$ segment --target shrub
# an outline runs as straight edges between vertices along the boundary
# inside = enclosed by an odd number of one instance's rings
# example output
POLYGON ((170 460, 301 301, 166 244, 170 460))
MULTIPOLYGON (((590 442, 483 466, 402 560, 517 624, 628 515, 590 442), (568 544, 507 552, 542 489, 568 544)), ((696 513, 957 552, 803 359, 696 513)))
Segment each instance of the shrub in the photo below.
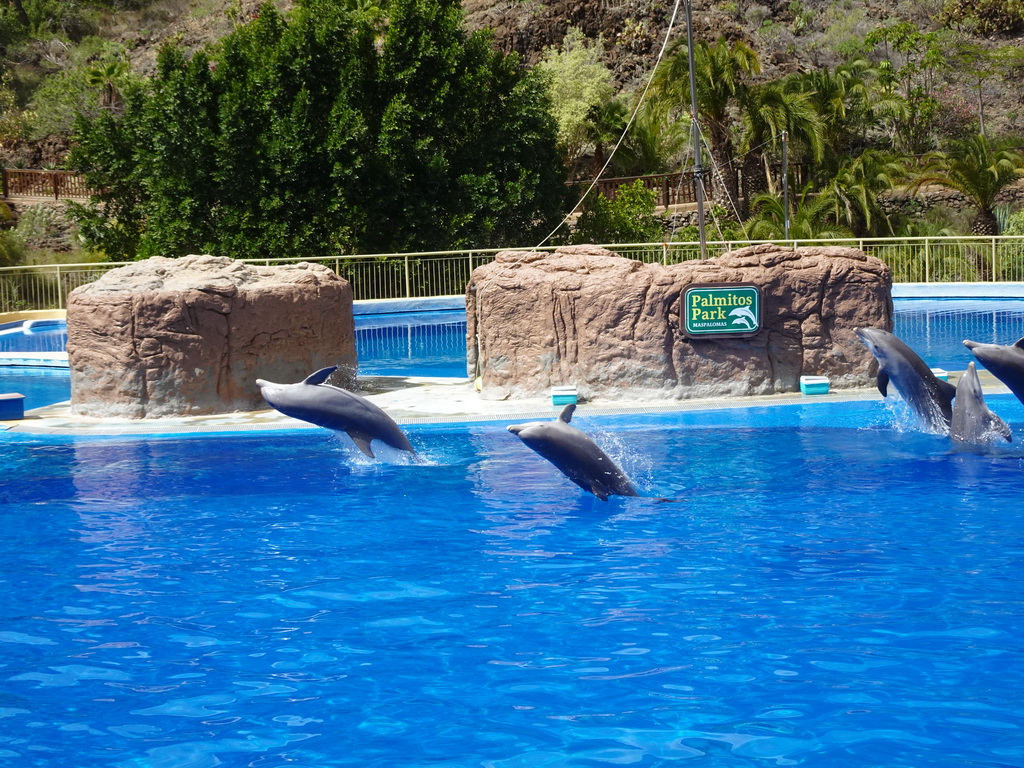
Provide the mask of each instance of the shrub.
POLYGON ((638 180, 631 184, 620 187, 614 199, 610 199, 600 194, 587 199, 584 211, 580 216, 571 239, 573 243, 646 243, 660 240, 663 235, 662 219, 655 214, 656 193, 645 188, 642 181, 638 180))

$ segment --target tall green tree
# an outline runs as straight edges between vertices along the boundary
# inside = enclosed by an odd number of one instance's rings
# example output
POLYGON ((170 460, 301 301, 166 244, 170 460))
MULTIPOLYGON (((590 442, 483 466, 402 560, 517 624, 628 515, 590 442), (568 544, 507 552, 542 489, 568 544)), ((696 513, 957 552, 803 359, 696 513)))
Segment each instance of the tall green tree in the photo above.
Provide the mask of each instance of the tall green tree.
POLYGON ((465 34, 457 0, 390 0, 384 26, 376 15, 328 0, 305 0, 286 18, 269 5, 225 39, 216 59, 201 52, 189 59, 173 48, 161 54, 158 70, 148 87, 126 92, 123 116, 105 115, 80 121, 74 161, 103 192, 93 205, 79 208, 84 234, 113 257, 179 255, 199 250, 235 256, 315 256, 343 252, 383 252, 528 242, 560 217, 565 194, 564 171, 556 146, 556 130, 543 80, 520 67, 518 59, 495 52, 484 34, 465 34))
POLYGON ((612 161, 611 168, 616 176, 634 176, 667 173, 678 169, 682 157, 690 148, 691 136, 685 124, 673 118, 660 102, 648 101, 642 105, 612 161))
POLYGON ((602 61, 603 46, 600 41, 588 41, 580 29, 574 27, 569 29, 560 47, 548 47, 538 67, 547 79, 551 92, 555 116, 558 122, 559 140, 567 166, 571 167, 588 149, 595 119, 604 106, 613 98, 615 90, 612 73, 602 61))

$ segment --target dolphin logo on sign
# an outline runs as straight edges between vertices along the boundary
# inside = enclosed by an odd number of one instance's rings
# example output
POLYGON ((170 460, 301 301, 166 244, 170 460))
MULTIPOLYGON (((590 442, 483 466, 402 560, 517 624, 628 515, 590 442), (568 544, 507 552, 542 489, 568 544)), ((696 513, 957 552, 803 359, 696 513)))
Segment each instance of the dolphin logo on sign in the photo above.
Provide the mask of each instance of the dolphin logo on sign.
POLYGON ((739 325, 746 329, 754 329, 757 325, 757 318, 749 307, 744 306, 732 310, 729 315, 735 319, 731 321, 733 325, 739 325))

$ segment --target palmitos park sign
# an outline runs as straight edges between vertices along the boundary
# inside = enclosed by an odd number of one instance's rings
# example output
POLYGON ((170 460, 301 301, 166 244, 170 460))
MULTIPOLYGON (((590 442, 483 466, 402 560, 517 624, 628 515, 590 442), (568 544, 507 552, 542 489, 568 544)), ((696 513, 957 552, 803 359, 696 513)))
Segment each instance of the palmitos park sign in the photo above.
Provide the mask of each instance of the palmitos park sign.
POLYGON ((723 337, 746 338, 756 335, 762 328, 762 303, 761 290, 757 285, 736 283, 693 284, 686 288, 682 297, 685 335, 692 338, 704 338, 723 337))

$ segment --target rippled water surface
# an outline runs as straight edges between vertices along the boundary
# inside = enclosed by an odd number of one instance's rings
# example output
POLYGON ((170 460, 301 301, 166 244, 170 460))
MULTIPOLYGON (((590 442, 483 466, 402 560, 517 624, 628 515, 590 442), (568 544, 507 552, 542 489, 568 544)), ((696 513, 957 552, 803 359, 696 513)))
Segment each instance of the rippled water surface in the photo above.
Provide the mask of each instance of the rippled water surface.
MULTIPOLYGON (((497 424, 409 428, 423 463, 365 461, 345 438, 319 431, 148 439, 43 439, 7 434, 0 443, 0 589, 0 765, 153 768, 228 766, 359 766, 528 768, 564 766, 1024 766, 1023 448, 955 453, 945 439, 900 426, 900 414, 877 402, 842 406, 822 403, 659 416, 574 419, 629 471, 647 498, 600 501, 584 494, 497 424)), ((1024 441, 1024 405, 1003 395, 989 401, 1024 441)))

